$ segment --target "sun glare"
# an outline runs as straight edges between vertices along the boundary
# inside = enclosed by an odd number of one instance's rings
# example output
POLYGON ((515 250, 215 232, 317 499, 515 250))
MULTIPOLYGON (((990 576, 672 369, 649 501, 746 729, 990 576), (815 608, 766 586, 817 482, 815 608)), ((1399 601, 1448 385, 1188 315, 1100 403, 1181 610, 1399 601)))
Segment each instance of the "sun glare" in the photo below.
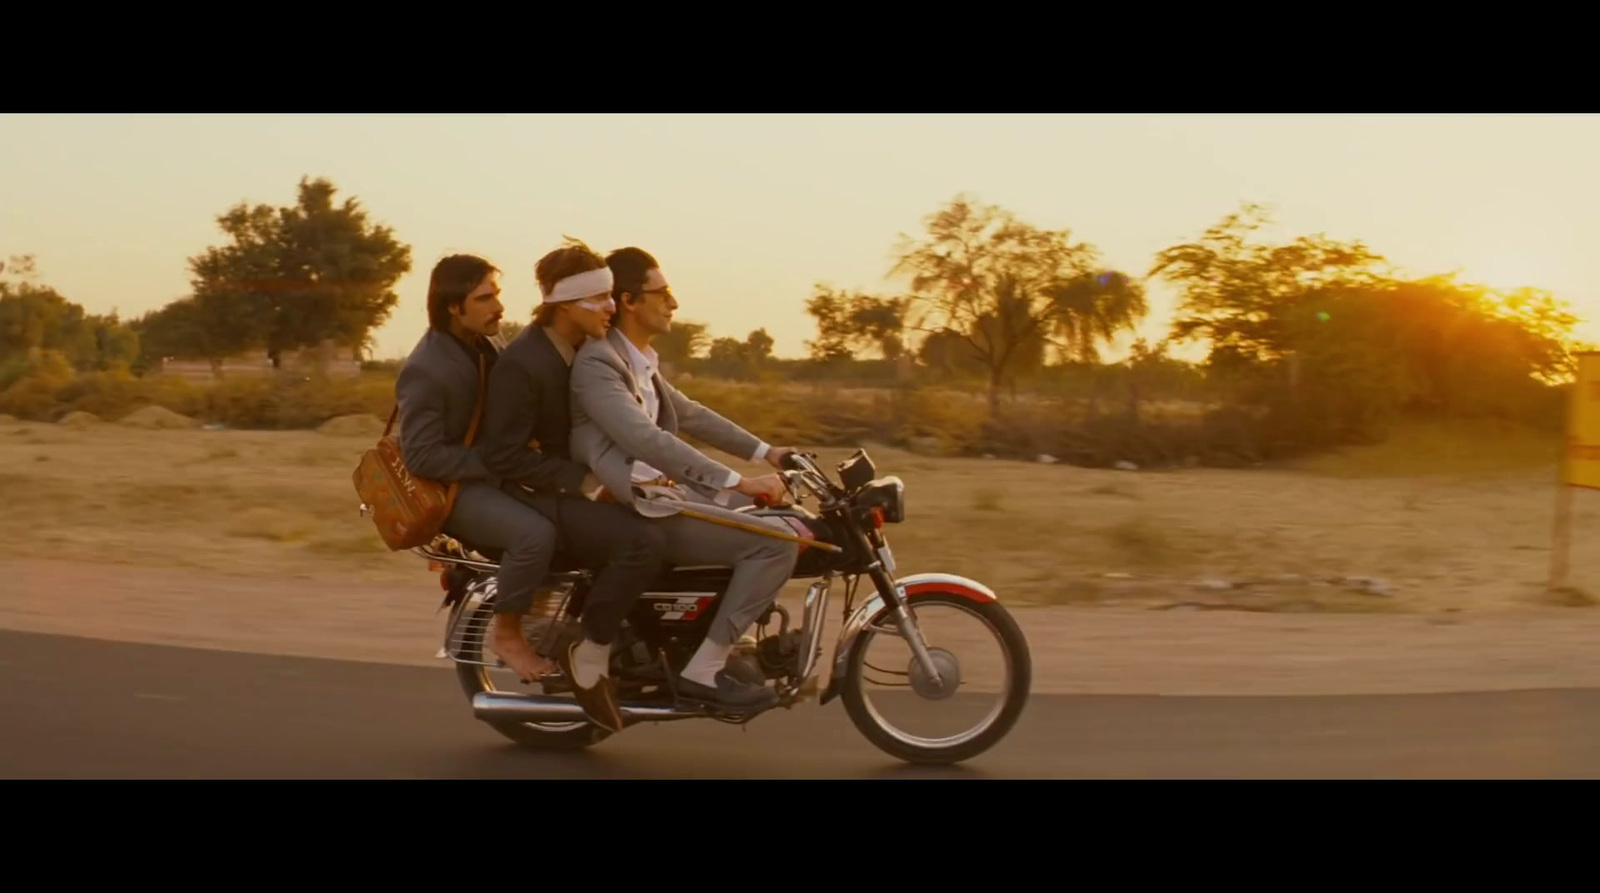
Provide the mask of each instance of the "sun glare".
POLYGON ((1560 293, 1555 283, 1559 280, 1561 271, 1553 260, 1529 255, 1507 255, 1500 256, 1490 255, 1473 259, 1457 271, 1458 281, 1480 285, 1499 293, 1508 294, 1524 288, 1530 288, 1560 293))

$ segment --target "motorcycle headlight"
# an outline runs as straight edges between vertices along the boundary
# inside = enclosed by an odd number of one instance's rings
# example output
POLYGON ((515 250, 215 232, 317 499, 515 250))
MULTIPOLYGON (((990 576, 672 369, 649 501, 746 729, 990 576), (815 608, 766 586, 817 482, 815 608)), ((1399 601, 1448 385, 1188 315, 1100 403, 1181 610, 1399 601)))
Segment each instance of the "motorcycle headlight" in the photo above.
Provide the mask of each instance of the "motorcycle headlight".
POLYGON ((876 508, 882 511, 885 523, 902 523, 905 519, 905 488, 902 480, 895 476, 890 476, 871 483, 864 487, 857 501, 862 508, 869 510, 876 508))

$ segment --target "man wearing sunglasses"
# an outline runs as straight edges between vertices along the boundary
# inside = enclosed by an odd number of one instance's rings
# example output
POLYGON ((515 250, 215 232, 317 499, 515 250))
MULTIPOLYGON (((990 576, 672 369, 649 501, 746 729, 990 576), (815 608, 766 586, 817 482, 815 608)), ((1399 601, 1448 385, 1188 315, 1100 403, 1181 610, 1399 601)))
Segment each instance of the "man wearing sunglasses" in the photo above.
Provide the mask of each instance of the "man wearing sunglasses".
MULTIPOLYGON (((777 701, 773 689, 736 680, 723 671, 732 649, 777 596, 791 575, 800 551, 795 543, 678 514, 684 508, 746 524, 768 520, 734 512, 730 506, 762 496, 777 504, 786 501, 787 491, 776 473, 748 479, 679 438, 679 430, 734 456, 779 466, 788 448, 775 448, 731 421, 683 395, 660 375, 651 339, 668 332, 678 303, 656 260, 644 250, 630 247, 611 252, 605 260, 614 278, 615 316, 606 337, 588 341, 578 351, 572 370, 572 455, 591 469, 613 499, 661 527, 666 539, 666 560, 676 566, 702 565, 733 566, 730 585, 703 643, 675 682, 680 695, 688 700, 741 711, 769 707, 777 701)), ((780 521, 768 521, 775 531, 793 535, 780 521)))

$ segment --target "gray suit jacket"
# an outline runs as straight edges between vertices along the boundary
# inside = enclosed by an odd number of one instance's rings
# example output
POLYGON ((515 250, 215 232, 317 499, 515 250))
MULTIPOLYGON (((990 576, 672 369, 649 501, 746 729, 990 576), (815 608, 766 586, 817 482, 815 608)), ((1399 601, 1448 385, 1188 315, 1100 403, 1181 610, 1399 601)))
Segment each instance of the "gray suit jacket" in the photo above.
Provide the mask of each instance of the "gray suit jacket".
MULTIPOLYGON (((499 483, 487 468, 477 446, 462 446, 478 399, 478 363, 470 348, 452 335, 430 328, 417 344, 400 371, 396 385, 396 397, 399 410, 399 442, 406 466, 415 476, 443 483, 483 480, 495 485, 499 483)), ((486 360, 486 370, 491 370, 499 352, 487 339, 480 341, 486 360)), ((478 442, 483 438, 481 421, 478 442)))
POLYGON ((733 470, 709 457, 676 436, 680 430, 738 457, 752 457, 763 441, 736 424, 682 394, 658 374, 652 377, 661 404, 657 420, 649 417, 620 332, 613 328, 604 339, 590 339, 577 351, 571 374, 573 428, 571 438, 571 458, 587 465, 615 499, 645 516, 664 517, 696 504, 683 493, 664 488, 641 488, 631 482, 634 461, 641 461, 708 498, 725 486, 733 470))

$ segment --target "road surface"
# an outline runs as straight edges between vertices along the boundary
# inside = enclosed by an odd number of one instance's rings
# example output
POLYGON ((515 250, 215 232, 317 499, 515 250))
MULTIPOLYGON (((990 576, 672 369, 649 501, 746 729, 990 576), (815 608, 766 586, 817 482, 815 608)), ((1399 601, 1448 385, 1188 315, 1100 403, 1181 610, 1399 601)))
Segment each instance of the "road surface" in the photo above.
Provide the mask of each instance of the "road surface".
POLYGON ((475 720, 449 669, 271 656, 0 631, 0 778, 189 778, 324 779, 597 778, 1555 778, 1600 777, 1600 689, 1417 695, 1281 697, 1036 696, 1009 739, 964 766, 945 769, 910 768, 877 751, 852 729, 838 701, 769 714, 743 729, 706 720, 638 726, 581 754, 543 754, 521 750, 475 720))

